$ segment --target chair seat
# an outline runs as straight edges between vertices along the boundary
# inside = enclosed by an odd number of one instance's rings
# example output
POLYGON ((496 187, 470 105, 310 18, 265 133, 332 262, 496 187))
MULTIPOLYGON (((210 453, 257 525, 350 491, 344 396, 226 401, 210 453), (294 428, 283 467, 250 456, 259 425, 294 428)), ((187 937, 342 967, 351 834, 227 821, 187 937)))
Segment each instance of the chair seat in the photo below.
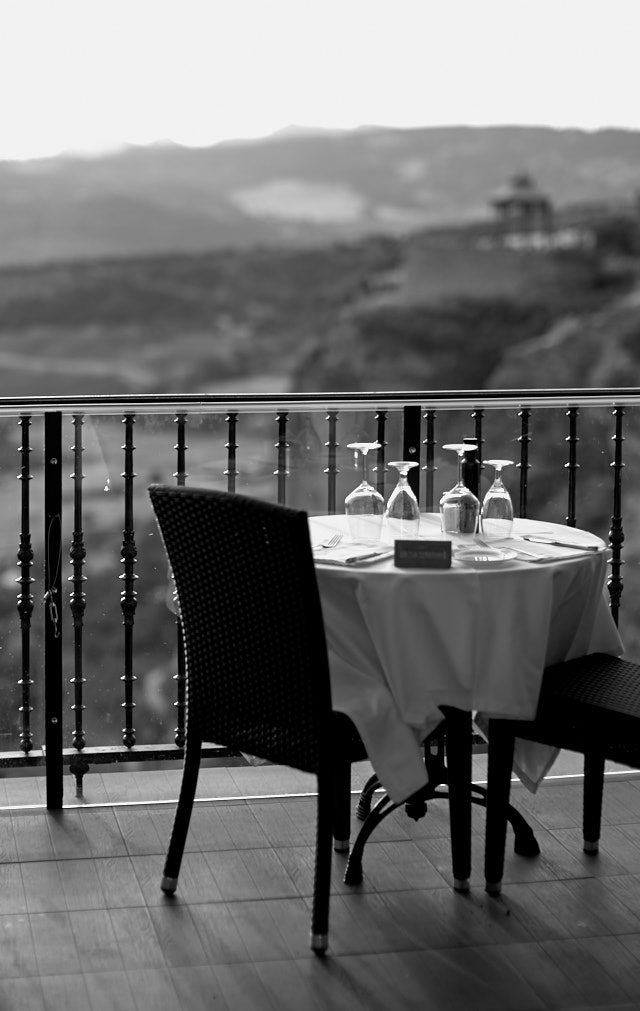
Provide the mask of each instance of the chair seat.
POLYGON ((509 721, 515 736, 569 750, 583 752, 588 749, 600 750, 607 759, 635 767, 640 765, 640 665, 605 654, 596 653, 548 667, 544 675, 535 721, 509 721))

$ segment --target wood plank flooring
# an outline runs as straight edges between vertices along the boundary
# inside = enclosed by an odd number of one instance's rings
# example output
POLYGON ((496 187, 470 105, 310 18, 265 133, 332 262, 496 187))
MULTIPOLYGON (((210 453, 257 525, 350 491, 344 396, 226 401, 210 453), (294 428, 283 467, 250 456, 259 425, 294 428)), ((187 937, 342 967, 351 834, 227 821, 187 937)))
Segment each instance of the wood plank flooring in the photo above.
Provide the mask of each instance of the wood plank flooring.
MULTIPOLYGON (((573 778, 548 782, 535 796, 516 785, 512 796, 533 825, 543 853, 534 860, 514 856, 510 837, 503 895, 493 899, 484 892, 482 873, 484 813, 474 807, 474 867, 471 892, 464 897, 451 889, 447 802, 431 802, 426 818, 414 823, 400 810, 387 819, 366 846, 363 885, 352 889, 341 882, 344 859, 335 854, 329 955, 316 959, 308 948, 315 818, 312 780, 299 773, 268 767, 203 769, 176 899, 167 899, 158 889, 180 775, 177 770, 87 776, 84 800, 76 802, 69 781, 66 811, 56 815, 43 810, 44 789, 40 777, 0 779, 0 1010, 130 1011, 289 1011, 389 1011, 418 1008, 433 1011, 532 1011, 640 1008, 640 777, 625 774, 607 781, 601 856, 587 858, 580 849, 581 785, 573 778)), ((369 769, 364 764, 354 776, 355 787, 365 780, 369 769)))

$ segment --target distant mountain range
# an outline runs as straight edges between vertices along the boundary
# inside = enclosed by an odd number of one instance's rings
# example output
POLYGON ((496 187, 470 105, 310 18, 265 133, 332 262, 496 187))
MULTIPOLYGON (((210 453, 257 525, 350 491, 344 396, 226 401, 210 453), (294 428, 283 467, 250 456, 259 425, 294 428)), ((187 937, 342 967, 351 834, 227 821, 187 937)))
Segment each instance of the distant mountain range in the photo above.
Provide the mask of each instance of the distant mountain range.
POLYGON ((23 162, 0 161, 0 266, 172 253, 194 253, 224 248, 246 249, 260 245, 313 245, 378 233, 399 234, 428 227, 489 219, 491 195, 515 172, 526 170, 557 207, 580 203, 631 201, 640 190, 640 132, 615 130, 592 132, 523 127, 392 129, 373 127, 346 132, 287 129, 266 140, 220 144, 207 149, 190 149, 171 144, 127 149, 99 157, 62 157, 23 162))

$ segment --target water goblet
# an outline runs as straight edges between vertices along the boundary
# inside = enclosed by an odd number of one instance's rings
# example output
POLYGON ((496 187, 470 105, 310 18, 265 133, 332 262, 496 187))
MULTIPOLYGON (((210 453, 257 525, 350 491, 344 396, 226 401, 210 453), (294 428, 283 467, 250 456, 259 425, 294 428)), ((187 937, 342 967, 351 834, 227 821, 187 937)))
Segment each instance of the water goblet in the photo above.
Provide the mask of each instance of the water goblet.
POLYGON ((480 517, 480 529, 485 540, 496 540, 508 538, 512 531, 514 514, 512 500, 502 480, 502 471, 504 467, 511 465, 514 461, 506 460, 486 460, 486 464, 493 467, 495 472, 493 482, 484 497, 480 517))
POLYGON ((443 533, 449 535, 462 535, 473 536, 477 531, 480 503, 478 499, 465 484, 462 475, 462 465, 465 452, 478 447, 468 444, 445 444, 442 449, 455 451, 458 455, 458 480, 455 486, 441 497, 440 502, 441 525, 443 533))
POLYGON ((408 482, 408 473, 411 468, 418 466, 417 461, 393 461, 388 465, 398 470, 398 481, 388 500, 386 508, 387 525, 395 537, 416 537, 419 531, 420 517, 419 505, 415 495, 408 482))
POLYGON ((380 443, 349 443, 348 447, 361 455, 361 483, 345 498, 345 511, 347 518, 351 537, 354 542, 365 543, 376 543, 380 539, 384 514, 384 497, 368 482, 367 467, 367 455, 369 451, 380 448, 380 443))

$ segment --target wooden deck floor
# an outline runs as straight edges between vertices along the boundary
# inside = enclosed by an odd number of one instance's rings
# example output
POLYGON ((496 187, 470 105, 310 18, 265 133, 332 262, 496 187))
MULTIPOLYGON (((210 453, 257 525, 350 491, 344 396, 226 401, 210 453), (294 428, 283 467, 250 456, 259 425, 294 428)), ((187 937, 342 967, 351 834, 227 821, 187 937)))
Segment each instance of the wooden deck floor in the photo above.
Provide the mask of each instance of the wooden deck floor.
POLYGON ((88 776, 85 803, 55 816, 41 808, 44 787, 40 778, 0 779, 0 1010, 193 1011, 288 1011, 389 1011, 418 1008, 433 1011, 532 1011, 548 1009, 640 1008, 640 777, 622 776, 607 782, 603 843, 599 858, 583 856, 580 844, 580 785, 570 779, 544 785, 535 797, 517 786, 513 798, 527 814, 541 843, 542 855, 533 860, 515 857, 510 847, 503 895, 497 899, 485 895, 482 878, 483 811, 474 810, 474 872, 469 896, 451 891, 447 802, 433 802, 426 817, 415 824, 401 811, 389 817, 366 847, 364 884, 355 890, 341 883, 342 858, 335 856, 329 956, 319 960, 308 950, 309 904, 315 821, 310 779, 287 770, 265 767, 203 770, 176 900, 165 898, 158 887, 179 777, 178 771, 88 776))

